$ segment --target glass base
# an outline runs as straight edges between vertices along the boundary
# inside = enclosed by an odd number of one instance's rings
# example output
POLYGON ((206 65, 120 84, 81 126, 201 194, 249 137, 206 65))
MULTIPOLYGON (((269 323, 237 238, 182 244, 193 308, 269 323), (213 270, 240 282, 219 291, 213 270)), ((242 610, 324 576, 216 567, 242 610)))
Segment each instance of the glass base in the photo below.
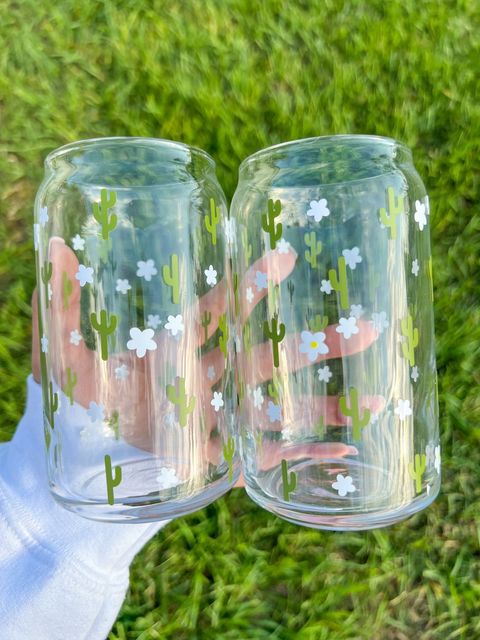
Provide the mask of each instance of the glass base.
POLYGON ((195 492, 182 490, 183 485, 162 489, 152 484, 159 468, 150 461, 122 463, 122 488, 125 495, 115 499, 114 504, 108 504, 105 499, 86 498, 89 494, 98 495, 105 485, 104 473, 99 473, 85 480, 78 495, 68 493, 59 485, 51 484, 50 490, 55 500, 68 510, 88 519, 105 522, 128 523, 143 523, 173 519, 200 510, 226 493, 234 486, 240 476, 240 467, 238 463, 233 469, 232 480, 228 480, 228 473, 222 476, 195 492), (131 495, 125 496, 127 486, 131 495))

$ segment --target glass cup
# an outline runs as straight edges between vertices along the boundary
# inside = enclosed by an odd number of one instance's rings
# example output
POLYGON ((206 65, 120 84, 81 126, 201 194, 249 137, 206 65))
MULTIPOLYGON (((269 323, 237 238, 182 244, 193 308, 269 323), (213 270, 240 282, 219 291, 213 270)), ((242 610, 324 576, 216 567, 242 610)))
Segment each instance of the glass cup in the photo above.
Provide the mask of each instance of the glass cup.
POLYGON ((241 451, 247 493, 264 508, 294 523, 332 530, 368 529, 393 524, 428 506, 435 498, 440 488, 440 460, 432 295, 432 268, 429 233, 429 204, 425 188, 413 165, 410 150, 395 140, 372 136, 332 136, 288 142, 255 153, 242 163, 231 212, 239 237, 233 264, 237 276, 238 319, 237 332, 243 331, 243 349, 238 355, 241 451))
POLYGON ((231 364, 231 315, 228 304, 228 224, 225 198, 215 176, 214 162, 205 152, 176 142, 143 138, 109 138, 76 142, 52 152, 45 161, 46 174, 36 198, 34 232, 37 267, 44 421, 49 480, 52 493, 63 506, 86 517, 108 521, 145 521, 170 518, 197 510, 226 492, 238 479, 239 469, 234 436, 234 419, 237 400, 231 364))

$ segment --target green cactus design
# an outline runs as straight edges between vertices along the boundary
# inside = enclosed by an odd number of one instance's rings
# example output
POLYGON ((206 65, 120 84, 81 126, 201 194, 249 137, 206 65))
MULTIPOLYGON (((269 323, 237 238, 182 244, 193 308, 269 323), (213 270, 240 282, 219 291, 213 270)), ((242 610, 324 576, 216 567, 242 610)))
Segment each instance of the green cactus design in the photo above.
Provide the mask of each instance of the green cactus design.
POLYGON ((100 310, 100 320, 97 319, 96 313, 92 312, 90 316, 91 326, 100 334, 101 352, 101 357, 105 362, 108 358, 108 336, 116 331, 117 323, 117 315, 112 314, 109 321, 106 310, 100 310))
POLYGON ((233 460, 235 449, 235 442, 233 437, 229 437, 226 443, 223 448, 223 453, 226 463, 227 461, 229 466, 228 479, 230 483, 233 478, 233 460))
POLYGON ((205 335, 204 333, 205 342, 207 342, 208 338, 208 328, 211 322, 212 316, 211 312, 207 310, 205 310, 201 317, 201 324, 204 329, 205 335))
POLYGON ((243 330, 243 345, 245 353, 248 354, 250 353, 252 348, 251 335, 251 327, 249 323, 248 322, 244 325, 243 330))
POLYGON ((243 249, 244 252, 245 266, 249 266, 248 265, 252 255, 252 245, 248 241, 248 232, 246 227, 243 227, 241 233, 243 249))
POLYGON ((204 219, 204 223, 207 230, 211 237, 212 245, 216 245, 217 241, 217 227, 220 221, 220 207, 215 205, 215 200, 212 198, 210 198, 210 215, 205 213, 204 219))
POLYGON ((66 372, 67 376, 67 380, 65 384, 64 391, 65 395, 70 399, 70 405, 74 405, 74 396, 73 398, 74 389, 77 383, 77 374, 70 369, 68 366, 66 372))
POLYGON ((317 241, 316 231, 312 231, 304 234, 304 240, 306 245, 310 249, 306 249, 304 253, 306 261, 310 264, 312 268, 316 268, 318 265, 317 258, 320 254, 322 249, 322 245, 321 241, 317 241))
POLYGON ((430 278, 430 282, 431 298, 432 302, 434 301, 433 286, 433 272, 432 257, 431 254, 427 262, 427 267, 430 278))
POLYGON ((319 314, 316 314, 313 319, 308 322, 308 326, 311 332, 315 333, 323 331, 328 325, 328 316, 323 316, 319 314))
POLYGON ((293 281, 291 280, 290 279, 287 283, 287 288, 289 295, 291 305, 293 302, 293 296, 295 287, 293 281))
POLYGON ((107 489, 107 494, 108 504, 113 505, 114 503, 114 488, 120 485, 122 478, 122 468, 118 465, 114 467, 114 473, 112 476, 112 466, 111 459, 110 455, 106 454, 104 458, 105 464, 106 483, 107 489))
POLYGON ((268 199, 268 213, 264 213, 262 216, 262 229, 270 235, 270 249, 275 249, 276 243, 282 236, 282 223, 275 224, 275 220, 281 213, 281 204, 280 200, 273 201, 272 199, 268 199))
POLYGON ((414 463, 409 463, 408 468, 409 473, 411 477, 415 482, 416 493, 421 493, 422 487, 422 477, 426 469, 426 454, 415 454, 415 459, 414 463))
POLYGON ((44 284, 45 288, 45 303, 47 310, 49 306, 48 284, 52 277, 53 269, 53 264, 49 261, 45 261, 43 266, 41 268, 41 279, 44 284))
POLYGON ((397 223, 396 219, 400 214, 404 212, 404 197, 402 196, 395 197, 394 187, 387 187, 387 202, 388 214, 386 209, 382 207, 379 211, 381 222, 388 228, 390 228, 390 239, 395 240, 397 236, 397 223))
POLYGON ((419 336, 418 329, 413 327, 413 320, 410 314, 407 317, 401 320, 401 327, 403 335, 407 340, 402 343, 402 351, 404 356, 409 362, 410 366, 414 367, 415 361, 415 349, 418 345, 419 341, 419 336))
POLYGON ((166 285, 170 287, 172 291, 171 296, 172 301, 175 305, 179 303, 179 293, 180 289, 179 282, 179 259, 177 254, 172 254, 170 258, 170 265, 163 265, 162 272, 163 279, 166 285))
POLYGON ((282 382, 279 373, 273 369, 272 380, 269 384, 268 382, 267 391, 269 396, 276 400, 280 399, 279 398, 279 394, 282 382))
POLYGON ((178 407, 178 420, 181 427, 185 427, 187 423, 188 414, 192 413, 194 409, 196 400, 195 396, 192 396, 188 401, 187 398, 185 384, 185 378, 177 377, 175 385, 167 385, 166 389, 166 393, 168 400, 178 407))
POLYGON ((71 280, 69 279, 66 271, 62 271, 62 288, 63 308, 65 311, 69 309, 69 299, 73 291, 73 285, 71 280))
POLYGON ((115 436, 115 440, 119 440, 120 435, 119 426, 119 412, 116 410, 114 410, 111 415, 108 421, 108 424, 113 431, 115 436))
POLYGON ((285 325, 282 323, 278 324, 278 317, 274 316, 271 320, 271 327, 266 319, 264 325, 264 336, 272 341, 273 362, 275 367, 279 367, 279 351, 278 347, 280 342, 284 339, 285 335, 285 325))
POLYGON ((349 299, 347 277, 345 256, 338 257, 338 275, 336 269, 329 269, 329 279, 332 286, 340 295, 340 302, 341 308, 345 310, 349 308, 349 299))
POLYGON ((239 297, 239 277, 237 273, 233 273, 233 279, 232 277, 233 282, 234 302, 235 314, 238 315, 240 310, 239 297))
POLYGON ((101 203, 93 202, 93 215, 96 220, 102 227, 102 239, 107 240, 110 232, 114 230, 117 224, 117 216, 113 213, 109 217, 109 210, 116 204, 116 194, 113 190, 108 194, 107 189, 101 189, 100 195, 101 199, 101 203))
POLYGON ((222 314, 219 318, 219 329, 221 333, 219 340, 219 347, 226 359, 228 351, 228 346, 229 330, 227 322, 226 314, 222 314))
POLYGON ((297 485, 297 477, 295 472, 293 471, 289 473, 288 470, 288 465, 286 460, 283 458, 281 462, 282 471, 283 497, 285 501, 289 501, 290 493, 294 491, 297 485))
MULTIPOLYGON (((109 261, 109 253, 112 248, 112 241, 109 237, 108 240, 101 240, 98 245, 98 254, 102 263, 105 264, 109 261)), ((112 268, 114 268, 113 265, 112 263, 112 268)))
POLYGON ((360 440, 361 436, 361 430, 368 425, 371 415, 371 411, 367 408, 365 408, 362 416, 360 416, 360 407, 358 403, 358 390, 352 387, 349 391, 349 395, 351 403, 349 408, 347 404, 347 398, 344 396, 340 397, 339 404, 342 413, 347 417, 351 417, 353 430, 353 440, 360 440))
POLYGON ((51 435, 49 429, 48 424, 44 423, 44 438, 47 451, 48 451, 50 446, 51 440, 51 435))
POLYGON ((58 394, 53 392, 53 385, 50 380, 48 388, 48 400, 45 409, 49 423, 53 431, 54 428, 54 413, 58 410, 59 405, 58 400, 58 394))

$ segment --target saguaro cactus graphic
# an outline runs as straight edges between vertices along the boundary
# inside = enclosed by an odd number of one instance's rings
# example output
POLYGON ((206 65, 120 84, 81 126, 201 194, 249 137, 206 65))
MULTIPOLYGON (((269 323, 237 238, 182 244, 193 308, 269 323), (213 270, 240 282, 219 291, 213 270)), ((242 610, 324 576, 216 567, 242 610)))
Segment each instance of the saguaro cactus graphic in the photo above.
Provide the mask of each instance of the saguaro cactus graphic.
POLYGON ((228 346, 229 330, 227 322, 226 314, 222 314, 219 318, 219 329, 221 333, 219 340, 219 347, 223 354, 226 359, 228 351, 228 346))
POLYGON ((409 463, 408 468, 409 473, 411 477, 415 482, 416 493, 420 493, 422 489, 422 478, 424 473, 426 469, 426 454, 415 454, 414 463, 409 463))
POLYGON ((106 361, 108 358, 108 336, 116 330, 117 324, 117 317, 113 314, 111 315, 109 320, 106 310, 100 310, 100 319, 98 320, 95 312, 92 312, 90 316, 91 326, 99 333, 101 348, 101 358, 106 361))
POLYGON ((262 214, 262 229, 270 235, 270 248, 273 250, 276 246, 276 242, 282 237, 282 223, 275 224, 275 219, 281 214, 281 204, 280 200, 273 201, 271 198, 268 201, 267 213, 262 214))
POLYGON ((204 329, 204 333, 205 343, 208 339, 208 328, 210 324, 212 319, 212 315, 210 311, 206 310, 205 311, 201 317, 201 324, 204 329))
POLYGON ((340 295, 340 304, 342 309, 349 309, 349 299, 347 277, 345 256, 338 257, 338 275, 336 269, 329 269, 329 279, 332 286, 340 295))
POLYGON ((189 399, 186 393, 185 378, 177 377, 175 385, 167 385, 166 389, 166 393, 168 400, 178 407, 178 420, 181 427, 185 427, 187 424, 188 414, 192 413, 194 409, 196 400, 195 396, 191 396, 189 399))
POLYGON ((264 325, 264 335, 272 341, 273 362, 275 367, 279 367, 279 343, 284 339, 285 335, 285 325, 282 323, 278 324, 278 319, 276 316, 271 319, 271 327, 266 319, 264 325))
POLYGON ((304 239, 305 243, 309 249, 306 249, 304 253, 306 261, 310 264, 312 268, 316 268, 318 263, 317 262, 317 257, 321 254, 322 245, 321 241, 317 241, 316 231, 312 231, 305 234, 304 239))
POLYGON ((93 202, 93 215, 102 228, 102 239, 107 240, 110 232, 114 230, 117 224, 117 216, 113 213, 109 216, 109 210, 116 204, 116 194, 113 190, 108 194, 107 189, 101 189, 101 203, 93 202))
POLYGON ((233 460, 235 448, 235 442, 233 437, 229 437, 226 443, 223 448, 223 454, 226 462, 228 463, 229 467, 228 479, 231 483, 233 476, 233 460))
POLYGON ((122 470, 120 466, 115 466, 113 470, 114 472, 112 476, 112 464, 110 455, 106 454, 104 458, 105 466, 106 483, 107 489, 107 494, 108 504, 113 505, 114 503, 114 488, 120 485, 122 478, 122 470))
POLYGON ((212 198, 210 198, 210 215, 205 213, 204 220, 205 226, 212 239, 212 245, 216 245, 217 239, 217 227, 220 221, 220 207, 215 205, 215 200, 212 198))
POLYGON ((67 379, 64 388, 65 395, 69 398, 71 406, 74 404, 74 399, 73 397, 74 389, 77 383, 77 374, 72 371, 70 367, 67 367, 66 373, 67 375, 67 379))
POLYGON ((286 460, 282 459, 281 463, 282 469, 282 477, 283 493, 283 497, 285 501, 289 501, 290 497, 290 493, 294 491, 297 485, 297 477, 295 472, 293 471, 289 473, 288 470, 288 465, 286 460))
POLYGON ((351 403, 348 408, 346 396, 342 396, 339 401, 339 405, 342 412, 346 417, 351 417, 353 432, 353 438, 358 441, 361 437, 361 430, 368 425, 371 415, 371 411, 367 408, 365 408, 362 415, 360 415, 360 407, 358 401, 358 390, 352 387, 349 391, 349 395, 351 403))
POLYGON ((402 196, 395 197, 394 187, 387 187, 387 202, 388 214, 386 209, 382 207, 379 211, 381 221, 386 227, 390 229, 390 236, 392 240, 395 240, 397 236, 397 223, 396 219, 400 214, 404 212, 404 197, 402 196))
POLYGON ((407 339, 402 344, 402 351, 404 356, 409 362, 410 366, 414 367, 415 361, 415 349, 418 345, 419 341, 419 336, 418 329, 414 328, 412 316, 409 314, 407 317, 401 320, 402 335, 407 339))
POLYGON ((172 291, 171 296, 172 301, 175 305, 179 303, 179 260, 177 254, 172 254, 170 258, 170 265, 163 265, 162 272, 163 279, 166 285, 170 287, 172 291))

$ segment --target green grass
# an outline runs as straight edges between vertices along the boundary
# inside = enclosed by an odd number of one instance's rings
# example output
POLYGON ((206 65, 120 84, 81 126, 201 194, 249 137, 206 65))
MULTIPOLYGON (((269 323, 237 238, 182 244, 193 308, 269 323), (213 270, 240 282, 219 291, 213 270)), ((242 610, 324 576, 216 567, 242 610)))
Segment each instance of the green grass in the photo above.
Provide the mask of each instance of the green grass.
POLYGON ((50 149, 71 140, 102 135, 147 135, 186 141, 208 150, 218 162, 218 176, 229 198, 233 195, 239 161, 254 150, 280 141, 320 134, 350 132, 384 134, 404 140, 413 150, 417 168, 425 180, 431 199, 438 365, 444 470, 443 493, 431 508, 404 523, 378 532, 330 534, 294 527, 257 508, 239 489, 199 513, 171 523, 146 546, 133 565, 130 590, 110 639, 288 639, 451 640, 480 638, 479 526, 480 522, 480 309, 479 305, 480 259, 480 87, 477 68, 480 55, 480 4, 473 1, 311 1, 185 0, 181 1, 3 0, 0 11, 0 437, 8 440, 23 409, 24 379, 29 370, 30 296, 35 281, 30 221, 34 195, 42 176, 42 159, 50 149))

